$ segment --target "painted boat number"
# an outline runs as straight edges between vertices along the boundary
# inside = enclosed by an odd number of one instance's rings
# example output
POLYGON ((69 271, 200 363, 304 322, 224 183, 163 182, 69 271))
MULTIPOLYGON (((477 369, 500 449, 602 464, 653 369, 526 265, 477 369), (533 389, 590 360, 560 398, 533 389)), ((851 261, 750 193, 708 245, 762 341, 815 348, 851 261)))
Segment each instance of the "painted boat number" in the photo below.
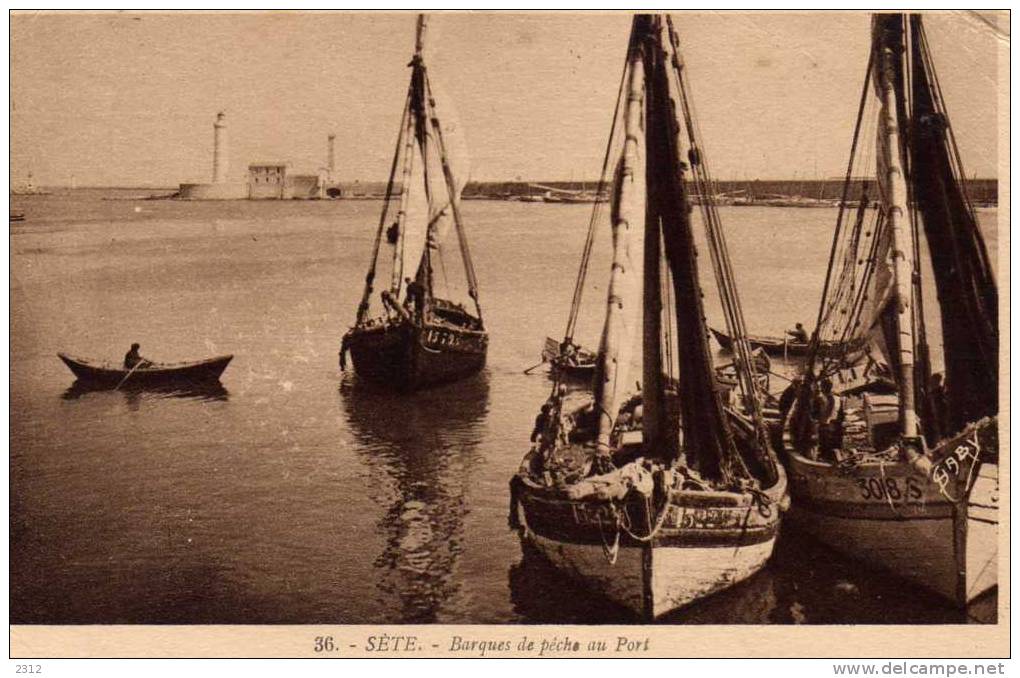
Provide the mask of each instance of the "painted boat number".
MULTIPOLYGON (((669 514, 664 522, 667 527, 686 529, 717 529, 742 527, 747 519, 747 509, 736 510, 703 508, 688 510, 674 505, 669 507, 669 514)), ((575 520, 578 524, 610 526, 615 525, 617 517, 611 506, 603 504, 576 504, 572 507, 575 520)))
POLYGON ((855 479, 864 500, 885 501, 889 500, 898 501, 902 499, 915 500, 922 498, 923 491, 918 478, 908 476, 903 478, 893 477, 872 477, 855 479))

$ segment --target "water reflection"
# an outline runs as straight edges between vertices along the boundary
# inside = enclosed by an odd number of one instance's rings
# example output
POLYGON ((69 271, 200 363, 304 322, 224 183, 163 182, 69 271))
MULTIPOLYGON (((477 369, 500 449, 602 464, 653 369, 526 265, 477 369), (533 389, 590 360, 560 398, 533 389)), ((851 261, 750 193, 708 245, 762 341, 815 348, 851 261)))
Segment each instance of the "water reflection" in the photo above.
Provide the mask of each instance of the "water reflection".
POLYGON ((463 548, 463 520, 468 510, 465 496, 472 476, 472 467, 480 462, 478 447, 485 434, 484 420, 489 408, 489 376, 483 372, 467 380, 443 387, 410 394, 393 393, 358 381, 356 375, 347 374, 341 384, 340 393, 348 425, 358 439, 357 452, 375 476, 378 471, 386 481, 375 499, 386 508, 376 527, 386 538, 386 546, 373 563, 381 574, 377 585, 382 593, 399 601, 399 620, 406 623, 434 623, 443 604, 457 591, 456 565, 463 548))
POLYGON ((206 401, 228 401, 230 392, 218 381, 199 384, 181 384, 157 386, 131 385, 126 385, 116 390, 109 387, 97 386, 77 379, 61 396, 64 400, 76 400, 93 393, 104 392, 113 392, 122 393, 129 406, 137 407, 143 397, 160 398, 176 398, 206 401))

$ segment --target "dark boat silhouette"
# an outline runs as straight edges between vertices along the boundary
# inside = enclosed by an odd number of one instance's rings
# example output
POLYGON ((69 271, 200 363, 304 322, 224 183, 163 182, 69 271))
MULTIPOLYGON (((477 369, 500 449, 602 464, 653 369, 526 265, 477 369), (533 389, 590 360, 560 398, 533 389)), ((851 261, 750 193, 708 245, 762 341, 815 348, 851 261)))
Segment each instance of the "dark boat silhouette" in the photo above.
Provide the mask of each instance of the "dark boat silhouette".
POLYGON ((58 353, 58 357, 62 360, 82 384, 86 384, 94 388, 116 388, 121 385, 144 386, 155 386, 199 384, 217 381, 232 359, 232 355, 221 356, 199 361, 175 363, 154 363, 150 366, 142 367, 132 370, 120 366, 58 353))

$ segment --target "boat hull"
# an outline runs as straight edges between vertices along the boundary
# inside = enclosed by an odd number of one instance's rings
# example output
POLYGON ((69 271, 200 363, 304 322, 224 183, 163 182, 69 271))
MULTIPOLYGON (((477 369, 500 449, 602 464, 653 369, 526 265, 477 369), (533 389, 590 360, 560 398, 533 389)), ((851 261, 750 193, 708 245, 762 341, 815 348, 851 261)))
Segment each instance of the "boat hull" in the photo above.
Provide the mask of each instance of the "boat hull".
POLYGON ((749 578, 765 565, 772 553, 780 524, 780 508, 786 489, 785 474, 765 495, 767 499, 759 504, 748 495, 729 493, 700 493, 672 492, 660 527, 656 531, 647 501, 641 495, 625 501, 627 521, 638 536, 654 534, 648 541, 639 540, 618 526, 618 510, 608 500, 570 500, 551 496, 545 488, 523 486, 519 499, 523 519, 522 536, 560 571, 643 619, 654 619, 749 578))
POLYGON ((979 429, 953 438, 936 450, 934 480, 920 475, 905 462, 868 462, 845 468, 811 460, 786 447, 792 505, 790 517, 792 523, 837 551, 890 572, 935 593, 961 608, 996 586, 998 570, 998 465, 981 458, 983 438, 979 429), (946 479, 947 469, 960 475, 946 479))
POLYGON ((133 371, 126 369, 85 359, 77 358, 64 354, 57 355, 83 385, 102 388, 104 387, 115 388, 120 385, 136 387, 146 386, 153 387, 209 383, 218 381, 220 377, 232 359, 230 355, 189 363, 157 365, 151 368, 140 368, 133 371))
MULTIPOLYGON (((786 340, 780 337, 748 336, 748 341, 751 349, 763 349, 768 355, 779 356, 806 356, 809 349, 809 343, 786 340)), ((713 328, 709 328, 721 347, 727 351, 732 351, 732 338, 728 335, 713 328)), ((833 342, 822 342, 819 353, 821 356, 836 355, 841 351, 841 344, 833 342)))
POLYGON ((427 387, 462 379, 481 370, 486 362, 488 338, 485 332, 452 328, 448 326, 420 325, 406 319, 395 323, 379 324, 365 328, 357 327, 346 334, 345 343, 350 352, 354 368, 359 377, 375 383, 406 391, 427 387))

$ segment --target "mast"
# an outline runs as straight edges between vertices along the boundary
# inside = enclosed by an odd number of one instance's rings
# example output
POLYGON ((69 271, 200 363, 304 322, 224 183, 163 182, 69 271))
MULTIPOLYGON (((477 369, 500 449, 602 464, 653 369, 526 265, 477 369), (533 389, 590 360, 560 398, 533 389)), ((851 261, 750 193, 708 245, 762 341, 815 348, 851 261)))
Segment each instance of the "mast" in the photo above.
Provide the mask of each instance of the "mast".
POLYGON ((632 29, 627 66, 627 93, 624 111, 624 148, 617 171, 612 219, 613 235, 613 260, 607 300, 607 311, 599 354, 599 364, 596 381, 596 400, 599 410, 597 454, 607 455, 610 450, 610 439, 619 408, 618 392, 627 386, 622 383, 629 367, 630 351, 623 345, 627 340, 626 313, 630 305, 640 303, 627 295, 636 283, 633 279, 638 273, 633 266, 632 248, 636 252, 637 245, 636 238, 645 215, 639 194, 644 188, 637 175, 640 146, 644 133, 642 122, 644 99, 644 75, 641 46, 636 37, 636 30, 632 29))
POLYGON ((898 104, 903 97, 902 82, 904 47, 902 39, 902 16, 895 16, 891 18, 878 17, 879 40, 875 48, 879 50, 877 63, 880 100, 879 135, 880 173, 884 174, 886 194, 885 207, 887 221, 891 236, 891 251, 895 296, 895 319, 898 337, 897 343, 900 392, 901 432, 905 438, 916 438, 919 432, 915 403, 913 301, 913 236, 907 216, 907 188, 901 154, 900 131, 903 125, 898 104), (898 27, 892 22, 901 22, 898 27))
MULTIPOLYGON (((647 153, 649 157, 648 194, 655 207, 656 234, 661 233, 665 258, 672 284, 670 301, 676 335, 670 337, 669 351, 675 351, 678 370, 676 382, 680 421, 670 417, 670 426, 661 426, 667 435, 663 449, 646 451, 668 461, 680 453, 677 424, 682 422, 683 451, 686 462, 705 478, 728 485, 748 476, 748 472, 737 450, 718 388, 711 355, 688 192, 684 178, 689 162, 698 181, 708 186, 694 128, 686 89, 680 77, 679 42, 670 27, 668 18, 645 16, 641 24, 648 39, 645 57, 648 99, 647 153), (682 134, 686 128, 688 145, 685 154, 682 134), (684 129, 679 118, 681 113, 688 126, 684 129)), ((706 224, 714 256, 724 251, 725 245, 706 224)), ((716 272, 732 285, 732 271, 719 267, 716 272)), ((729 304, 728 290, 723 285, 719 290, 725 307, 729 304)), ((708 195, 712 192, 705 188, 701 194, 708 195)))
MULTIPOLYGON (((755 391, 755 367, 736 283, 736 278, 729 257, 723 229, 715 204, 716 186, 710 175, 694 117, 684 65, 679 52, 679 37, 668 15, 661 43, 670 45, 672 49, 670 63, 674 78, 667 81, 676 88, 671 95, 673 101, 677 101, 682 114, 690 147, 687 155, 701 199, 700 205, 712 261, 728 332, 733 340, 735 359, 734 364, 746 407, 750 410, 759 433, 764 440, 765 429, 760 402, 755 391)), ((681 144, 678 137, 674 143, 677 166, 682 168, 681 144)), ((674 114, 673 121, 677 128, 675 134, 679 136, 679 125, 674 114)), ((702 328, 702 334, 707 335, 707 328, 702 328)))

